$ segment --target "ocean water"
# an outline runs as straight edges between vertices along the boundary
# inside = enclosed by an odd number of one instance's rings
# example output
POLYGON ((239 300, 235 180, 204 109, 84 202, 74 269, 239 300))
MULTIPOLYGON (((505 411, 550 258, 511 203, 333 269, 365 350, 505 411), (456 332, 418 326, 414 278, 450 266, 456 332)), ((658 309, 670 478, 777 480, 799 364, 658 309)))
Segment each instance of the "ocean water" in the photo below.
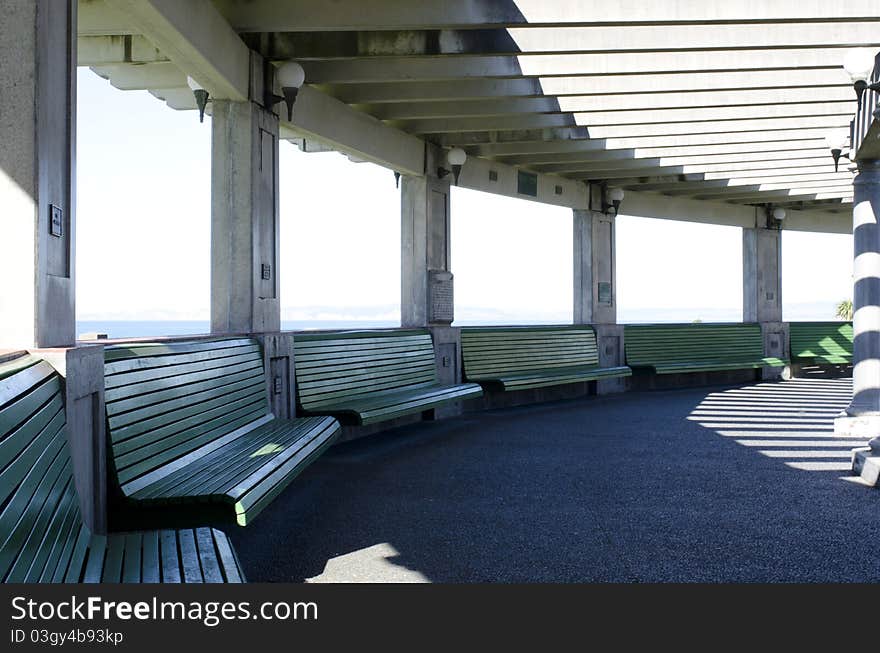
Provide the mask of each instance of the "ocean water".
MULTIPOLYGON (((106 334, 108 338, 134 338, 139 337, 195 335, 210 333, 210 321, 115 321, 111 320, 97 321, 78 321, 76 323, 76 332, 78 337, 92 333, 106 334)), ((383 328, 400 326, 397 322, 385 321, 368 321, 282 321, 282 330, 344 329, 383 328)))

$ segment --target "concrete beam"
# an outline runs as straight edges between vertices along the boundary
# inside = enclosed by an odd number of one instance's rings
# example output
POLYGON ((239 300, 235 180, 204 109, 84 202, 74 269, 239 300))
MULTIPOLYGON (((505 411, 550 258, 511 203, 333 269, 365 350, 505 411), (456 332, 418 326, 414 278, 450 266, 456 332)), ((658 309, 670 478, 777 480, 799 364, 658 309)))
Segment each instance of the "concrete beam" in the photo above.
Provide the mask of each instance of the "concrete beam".
POLYGON ((386 166, 404 174, 415 175, 424 175, 424 145, 423 141, 387 125, 369 115, 354 110, 345 104, 306 85, 300 90, 294 109, 292 122, 282 121, 282 137, 305 137, 316 140, 339 151, 386 166))
POLYGON ((741 134, 765 131, 778 131, 809 130, 813 132, 834 129, 842 129, 848 127, 851 116, 837 115, 802 118, 775 118, 748 120, 739 120, 650 124, 642 124, 589 127, 591 137, 608 139, 642 137, 664 137, 682 135, 710 134, 717 138, 744 138, 741 134))
MULTIPOLYGON (((853 93, 850 85, 835 85, 799 88, 739 89, 714 90, 710 91, 694 90, 687 92, 643 92, 637 87, 630 87, 631 80, 627 78, 623 83, 634 92, 622 93, 620 88, 613 95, 570 95, 558 97, 561 111, 580 112, 603 111, 631 111, 640 110, 716 108, 771 105, 775 106, 833 102, 846 102, 852 110, 853 93)), ((726 73, 721 75, 713 73, 716 77, 726 77, 726 73)))
POLYGON ((736 104, 740 93, 748 97, 751 92, 768 93, 779 101, 809 101, 811 94, 832 99, 842 96, 851 97, 851 83, 834 68, 752 71, 728 71, 720 75, 714 72, 631 74, 623 76, 590 76, 505 79, 497 78, 431 82, 334 84, 322 85, 321 90, 350 104, 413 102, 430 102, 508 97, 533 97, 551 95, 559 97, 566 110, 575 110, 564 104, 570 96, 575 105, 590 98, 596 108, 611 109, 631 106, 638 108, 674 106, 677 102, 708 106, 713 104, 736 104))
MULTIPOLYGON (((581 124, 598 125, 734 119, 780 117, 798 117, 820 115, 852 115, 852 89, 832 87, 833 93, 819 93, 824 100, 810 99, 806 102, 796 102, 790 95, 782 102, 763 101, 779 94, 770 95, 759 103, 727 104, 715 106, 696 106, 685 104, 680 99, 678 106, 663 108, 662 98, 657 98, 658 105, 654 107, 626 106, 625 100, 618 96, 611 103, 588 95, 559 99, 551 97, 508 98, 489 100, 434 102, 408 102, 359 105, 357 108, 383 120, 439 119, 527 114, 573 112, 581 124), (611 105, 611 109, 606 110, 604 105, 611 105)), ((797 97, 805 100, 806 94, 797 97)))
POLYGON ((674 71, 665 73, 633 71, 621 76, 584 75, 544 77, 540 80, 545 94, 560 96, 595 95, 609 96, 613 94, 646 96, 648 102, 653 94, 682 93, 713 93, 740 90, 760 90, 791 91, 831 87, 852 88, 839 68, 826 68, 752 70, 748 71, 727 70, 723 73, 694 71, 682 72, 674 71))
POLYGON ((77 40, 77 65, 82 66, 98 66, 116 64, 136 64, 161 62, 169 60, 149 40, 139 35, 118 35, 114 36, 80 36, 77 40))
POLYGON ((105 0, 107 6, 123 15, 136 31, 149 39, 164 54, 184 72, 195 79, 210 92, 213 98, 245 101, 249 100, 250 58, 248 49, 210 0, 190 0, 185 3, 173 0, 105 0))
POLYGON ((425 57, 365 58, 340 61, 332 60, 302 62, 308 83, 326 84, 398 82, 506 77, 536 77, 600 75, 625 75, 634 71, 642 73, 678 73, 682 71, 710 71, 751 70, 756 71, 811 68, 837 70, 844 84, 847 77, 838 63, 844 54, 832 48, 816 49, 774 49, 771 58, 765 50, 740 50, 733 54, 727 51, 668 52, 660 56, 656 53, 605 53, 532 55, 516 57, 496 56, 477 57, 471 56, 429 58, 425 57))
MULTIPOLYGON (((682 197, 671 197, 652 192, 628 191, 621 206, 621 215, 659 218, 711 224, 717 224, 742 227, 753 227, 762 208, 712 200, 704 201, 682 197)), ((835 213, 825 210, 792 209, 785 218, 785 228, 800 231, 831 233, 851 233, 851 216, 846 213, 835 213)), ((792 202, 802 198, 787 198, 792 202)))
POLYGON ((107 80, 116 88, 120 90, 141 90, 146 89, 155 90, 179 88, 186 88, 192 96, 192 92, 187 85, 187 75, 174 63, 166 61, 155 63, 147 63, 140 65, 121 64, 93 66, 92 71, 99 76, 107 80))
POLYGON ((458 28, 526 25, 595 23, 625 24, 695 22, 830 20, 854 20, 876 16, 876 5, 869 0, 851 0, 845 3, 825 3, 818 0, 778 0, 772 3, 676 3, 672 5, 653 5, 635 0, 622 0, 611 6, 601 0, 563 0, 550 3, 539 0, 519 0, 515 3, 496 0, 478 3, 413 3, 406 0, 390 0, 374 3, 367 12, 359 0, 336 0, 332 3, 315 0, 305 0, 294 3, 279 3, 272 0, 217 0, 216 5, 238 31, 316 31, 374 29, 380 24, 384 29, 458 28))
POLYGON ((483 99, 499 97, 540 97, 544 95, 540 80, 532 78, 506 79, 495 79, 459 80, 452 82, 423 82, 363 84, 332 84, 318 85, 322 91, 350 104, 374 104, 408 102, 439 102, 472 99, 483 99))
MULTIPOLYGON (((684 153, 728 153, 740 151, 770 151, 793 144, 797 147, 826 148, 824 139, 830 127, 757 131, 659 135, 655 136, 626 136, 602 138, 594 136, 591 140, 602 142, 605 148, 614 150, 636 148, 640 151, 656 148, 666 148, 670 154, 673 148, 687 148, 684 153)), ((500 131, 445 133, 432 136, 431 140, 443 146, 460 146, 476 152, 478 145, 481 152, 504 151, 508 154, 542 152, 551 152, 561 147, 563 151, 576 151, 588 137, 586 127, 573 128, 533 129, 509 131, 500 131)))
POLYGON ((586 187, 584 183, 554 175, 536 173, 537 194, 533 196, 519 193, 519 169, 502 163, 469 157, 462 169, 458 185, 464 188, 575 209, 585 207, 588 201, 586 187))
POLYGON ((409 133, 422 134, 441 134, 445 133, 458 134, 470 132, 530 130, 552 128, 573 127, 577 124, 569 114, 529 114, 521 116, 511 115, 471 118, 433 119, 398 121, 391 123, 396 127, 409 133))
POLYGON ((306 31, 270 31, 254 35, 251 45, 255 50, 258 43, 264 57, 275 60, 291 59, 306 60, 370 57, 468 55, 478 56, 588 52, 611 52, 634 51, 667 52, 681 49, 684 42, 691 51, 834 47, 840 43, 873 44, 877 39, 876 30, 871 22, 842 21, 833 23, 798 23, 778 24, 769 30, 766 24, 755 22, 730 25, 722 30, 711 24, 670 24, 638 25, 636 38, 632 26, 592 25, 512 28, 442 29, 370 30, 346 31, 328 30, 317 33, 306 31))
POLYGON ((841 187, 816 189, 806 188, 805 189, 790 187, 778 190, 764 190, 757 192, 751 191, 716 193, 711 192, 695 194, 691 197, 696 201, 734 201, 742 203, 762 203, 782 201, 807 201, 825 199, 852 199, 852 187, 842 186, 841 187))

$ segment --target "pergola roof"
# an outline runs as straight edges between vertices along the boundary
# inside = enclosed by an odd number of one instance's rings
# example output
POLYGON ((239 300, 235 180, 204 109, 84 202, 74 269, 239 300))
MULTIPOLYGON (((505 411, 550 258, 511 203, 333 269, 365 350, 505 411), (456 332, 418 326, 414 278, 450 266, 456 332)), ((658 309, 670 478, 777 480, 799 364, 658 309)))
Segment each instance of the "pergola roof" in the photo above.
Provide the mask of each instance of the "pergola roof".
POLYGON ((632 205, 648 205, 653 197, 661 217, 684 217, 700 210, 680 202, 688 199, 744 206, 771 204, 813 214, 802 224, 828 231, 845 230, 852 199, 852 175, 843 164, 837 173, 823 139, 828 130, 848 130, 856 105, 850 81, 841 65, 847 47, 880 48, 880 20, 876 0, 773 0, 644 2, 640 0, 483 0, 431 2, 400 0, 214 0, 79 0, 79 60, 122 89, 147 89, 178 110, 196 108, 185 78, 191 74, 217 98, 247 99, 249 48, 276 62, 294 60, 304 65, 307 86, 300 95, 292 123, 282 120, 283 133, 291 139, 308 140, 412 174, 424 173, 423 141, 468 150, 466 185, 491 190, 474 176, 486 167, 506 165, 559 179, 568 199, 547 198, 551 203, 572 203, 571 185, 587 179, 646 194, 632 205))

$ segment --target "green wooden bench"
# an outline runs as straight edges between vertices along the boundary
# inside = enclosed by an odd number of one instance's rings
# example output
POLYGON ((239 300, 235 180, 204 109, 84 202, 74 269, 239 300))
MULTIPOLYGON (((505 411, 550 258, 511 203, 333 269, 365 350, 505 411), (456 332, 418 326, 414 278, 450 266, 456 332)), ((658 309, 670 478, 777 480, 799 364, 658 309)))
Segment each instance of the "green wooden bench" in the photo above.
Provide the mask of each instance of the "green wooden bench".
POLYGON ((92 534, 82 521, 68 444, 61 379, 50 365, 30 355, 0 365, 0 538, 0 579, 5 582, 243 582, 243 575, 231 544, 224 533, 210 528, 115 533, 104 536, 92 534))
POLYGON ((113 467, 122 494, 127 500, 149 504, 186 504, 212 502, 230 506, 239 525, 246 525, 337 438, 341 429, 334 418, 276 419, 269 411, 262 352, 258 342, 249 338, 234 339, 112 345, 105 348, 105 399, 113 467))
POLYGON ((320 415, 333 415, 350 424, 365 425, 425 411, 449 402, 481 396, 482 390, 478 384, 441 384, 436 379, 434 350, 430 333, 425 330, 396 330, 392 331, 363 331, 297 334, 294 339, 298 403, 304 413, 320 415))
POLYGON ((853 349, 853 328, 851 322, 792 322, 790 326, 790 344, 791 358, 795 360, 829 364, 851 364, 853 349))
POLYGON ((782 367, 788 364, 782 359, 764 356, 763 336, 760 325, 752 323, 710 324, 671 324, 629 325, 625 327, 625 348, 627 365, 634 368, 652 368, 658 374, 745 369, 757 369, 765 366, 782 367))
POLYGON ((499 384, 505 391, 534 388, 628 376, 632 373, 628 366, 600 368, 595 332, 589 327, 531 327, 478 327, 462 329, 461 336, 464 373, 467 380, 483 384, 499 384))

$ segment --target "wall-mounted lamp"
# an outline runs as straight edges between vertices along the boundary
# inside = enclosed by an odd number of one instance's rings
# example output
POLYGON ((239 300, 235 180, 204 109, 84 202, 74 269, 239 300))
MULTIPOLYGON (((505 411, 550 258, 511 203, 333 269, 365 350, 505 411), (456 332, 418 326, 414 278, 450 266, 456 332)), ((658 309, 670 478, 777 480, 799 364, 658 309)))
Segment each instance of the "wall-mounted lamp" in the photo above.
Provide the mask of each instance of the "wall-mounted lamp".
POLYGON ((604 215, 610 215, 613 208, 613 214, 616 216, 619 212, 620 205, 625 195, 623 189, 616 188, 605 189, 602 208, 604 215))
POLYGON ((453 175, 455 185, 458 186, 459 176, 462 168, 467 158, 466 152, 462 149, 457 147, 449 150, 446 157, 447 162, 452 170, 442 167, 438 167, 437 174, 438 178, 443 178, 451 172, 453 175))
POLYGON ((825 141, 827 146, 831 152, 835 167, 835 172, 838 172, 840 159, 845 158, 849 160, 849 156, 843 153, 848 147, 849 135, 846 130, 828 132, 825 137, 825 141))
POLYGON ((268 107, 272 107, 279 102, 284 101, 287 108, 287 120, 292 122, 292 115, 293 109, 299 90, 305 82, 305 71, 299 63, 290 61, 283 64, 275 70, 275 76, 282 92, 281 96, 275 95, 271 89, 271 85, 267 84, 267 96, 264 103, 268 107))
POLYGON ((846 55, 844 59, 844 68, 852 80, 858 101, 860 101, 865 90, 880 91, 880 83, 868 83, 875 68, 875 54, 872 50, 861 48, 850 50, 846 55))
POLYGON ((208 91, 201 86, 196 80, 191 77, 187 77, 187 84, 193 92, 199 112, 200 123, 203 123, 204 119, 205 111, 207 104, 210 100, 208 91))
POLYGON ((766 206, 767 228, 774 229, 781 229, 782 224, 786 216, 786 211, 781 207, 774 207, 769 204, 766 206))

